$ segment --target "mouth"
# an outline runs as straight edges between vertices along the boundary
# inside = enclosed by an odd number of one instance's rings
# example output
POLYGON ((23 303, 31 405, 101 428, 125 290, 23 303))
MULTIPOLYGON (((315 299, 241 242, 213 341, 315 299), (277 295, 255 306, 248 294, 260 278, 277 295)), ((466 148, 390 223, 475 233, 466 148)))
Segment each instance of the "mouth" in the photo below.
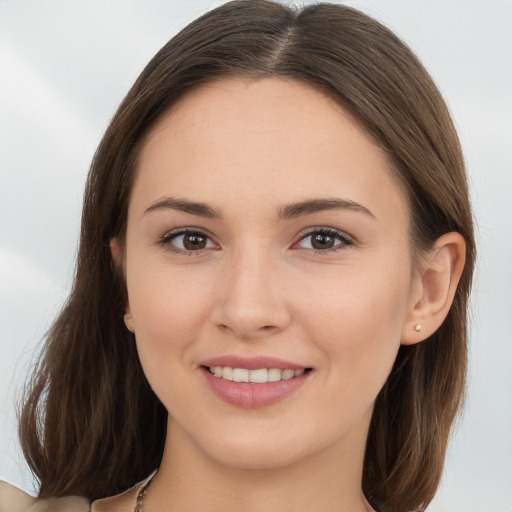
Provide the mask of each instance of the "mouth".
POLYGON ((203 364, 199 367, 204 378, 207 386, 217 398, 230 405, 238 408, 251 409, 266 407, 277 403, 294 394, 311 380, 310 376, 313 372, 313 368, 306 368, 291 364, 284 364, 279 368, 275 368, 280 364, 276 359, 271 362, 267 359, 268 368, 263 361, 245 361, 245 365, 239 365, 243 361, 238 361, 232 366, 220 366, 218 361, 203 364))
POLYGON ((211 366, 203 366, 204 369, 214 376, 227 381, 231 381, 237 383, 262 384, 290 380, 301 376, 312 371, 312 368, 289 369, 269 368, 262 368, 252 369, 233 367, 211 366))

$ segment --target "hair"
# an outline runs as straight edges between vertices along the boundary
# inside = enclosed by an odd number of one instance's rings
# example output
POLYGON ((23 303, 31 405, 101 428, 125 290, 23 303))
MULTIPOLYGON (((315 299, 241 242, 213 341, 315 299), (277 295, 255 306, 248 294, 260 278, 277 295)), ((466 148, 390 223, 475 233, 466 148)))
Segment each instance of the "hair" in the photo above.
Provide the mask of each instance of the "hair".
POLYGON ((147 65, 118 108, 94 156, 86 186, 75 279, 68 301, 47 335, 44 349, 25 392, 20 417, 20 438, 25 456, 40 485, 40 497, 80 494, 95 499, 122 492, 159 467, 165 443, 167 412, 150 388, 142 370, 132 335, 122 323, 127 293, 122 274, 113 266, 109 243, 114 236, 124 244, 128 206, 139 154, 149 132, 162 115, 191 89, 220 78, 238 77, 252 80, 274 77, 294 80, 320 90, 345 108, 386 152, 407 197, 411 214, 411 244, 414 251, 427 250, 444 233, 455 231, 465 237, 466 263, 452 306, 442 326, 427 340, 416 345, 401 346, 393 369, 376 400, 365 452, 363 490, 371 505, 381 512, 407 512, 424 509, 434 496, 440 480, 450 430, 464 395, 467 360, 467 307, 475 256, 475 248, 466 174, 459 140, 445 103, 434 82, 410 49, 392 32, 368 16, 347 6, 324 3, 297 8, 266 0, 238 0, 224 4, 192 22, 166 44, 147 65))

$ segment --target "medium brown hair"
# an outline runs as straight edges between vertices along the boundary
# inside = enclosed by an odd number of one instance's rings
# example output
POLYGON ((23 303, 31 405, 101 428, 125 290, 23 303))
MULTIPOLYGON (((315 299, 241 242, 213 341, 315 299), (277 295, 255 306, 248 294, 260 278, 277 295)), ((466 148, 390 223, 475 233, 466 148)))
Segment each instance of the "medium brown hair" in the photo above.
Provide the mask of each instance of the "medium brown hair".
POLYGON ((461 233, 466 242, 466 264, 451 310, 439 330, 420 345, 402 346, 390 375, 376 402, 365 453, 363 489, 370 503, 381 512, 406 512, 423 509, 433 498, 440 480, 449 433, 464 393, 467 358, 467 308, 475 251, 467 181, 459 141, 446 106, 433 81, 409 48, 387 28, 353 8, 332 4, 318 4, 296 9, 266 0, 238 0, 216 8, 190 24, 161 49, 142 72, 115 114, 94 157, 86 187, 75 281, 68 302, 48 334, 44 350, 27 391, 20 419, 20 434, 24 453, 40 484, 40 497, 80 494, 94 499, 121 492, 146 476, 160 464, 165 438, 167 413, 148 385, 139 362, 133 336, 122 323, 126 296, 124 281, 112 264, 109 242, 113 237, 124 240, 129 199, 140 150, 154 123, 191 88, 224 77, 237 76, 251 79, 283 77, 317 88, 347 109, 387 153, 397 178, 406 191, 412 218, 411 241, 416 254, 430 247, 440 235, 453 231, 461 233))

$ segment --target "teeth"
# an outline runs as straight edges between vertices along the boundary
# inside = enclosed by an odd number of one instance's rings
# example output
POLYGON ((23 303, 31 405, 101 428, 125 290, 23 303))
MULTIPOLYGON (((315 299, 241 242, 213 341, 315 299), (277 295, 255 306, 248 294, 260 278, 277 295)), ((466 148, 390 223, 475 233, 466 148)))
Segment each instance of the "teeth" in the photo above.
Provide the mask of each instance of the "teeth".
POLYGON ((253 370, 249 371, 249 382, 254 383, 263 383, 268 382, 268 370, 266 369, 255 369, 257 370, 253 370))
POLYGON ((232 377, 234 382, 249 382, 249 375, 250 371, 247 369, 238 368, 234 368, 233 371, 232 377))
MULTIPOLYGON (((224 378, 226 380, 233 380, 233 368, 227 367, 223 368, 221 368, 222 374, 222 378, 224 378)), ((218 368, 220 367, 216 367, 216 369, 218 368)))
POLYGON ((282 375, 282 371, 279 369, 269 369, 268 372, 268 382, 275 382, 281 380, 282 375))
POLYGON ((292 370, 294 369, 285 369, 283 370, 274 368, 268 369, 260 369, 250 370, 242 368, 220 367, 209 367, 209 371, 217 377, 221 377, 226 380, 245 383, 252 383, 256 384, 270 382, 276 382, 282 380, 288 380, 292 378, 300 376, 304 373, 304 369, 292 370))
POLYGON ((282 379, 284 380, 288 380, 294 377, 294 370, 288 369, 286 369, 282 371, 282 379))

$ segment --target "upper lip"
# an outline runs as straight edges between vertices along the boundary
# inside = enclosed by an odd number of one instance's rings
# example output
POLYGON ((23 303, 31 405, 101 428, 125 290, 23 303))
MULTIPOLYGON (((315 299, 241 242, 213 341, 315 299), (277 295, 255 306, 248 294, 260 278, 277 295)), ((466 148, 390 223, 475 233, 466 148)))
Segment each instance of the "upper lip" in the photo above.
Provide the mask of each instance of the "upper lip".
POLYGON ((241 368, 251 370, 267 368, 267 369, 274 368, 283 370, 288 369, 296 370, 309 368, 303 365, 270 356, 263 356, 246 357, 235 355, 224 355, 215 357, 205 360, 200 363, 201 366, 216 367, 222 367, 241 368))

